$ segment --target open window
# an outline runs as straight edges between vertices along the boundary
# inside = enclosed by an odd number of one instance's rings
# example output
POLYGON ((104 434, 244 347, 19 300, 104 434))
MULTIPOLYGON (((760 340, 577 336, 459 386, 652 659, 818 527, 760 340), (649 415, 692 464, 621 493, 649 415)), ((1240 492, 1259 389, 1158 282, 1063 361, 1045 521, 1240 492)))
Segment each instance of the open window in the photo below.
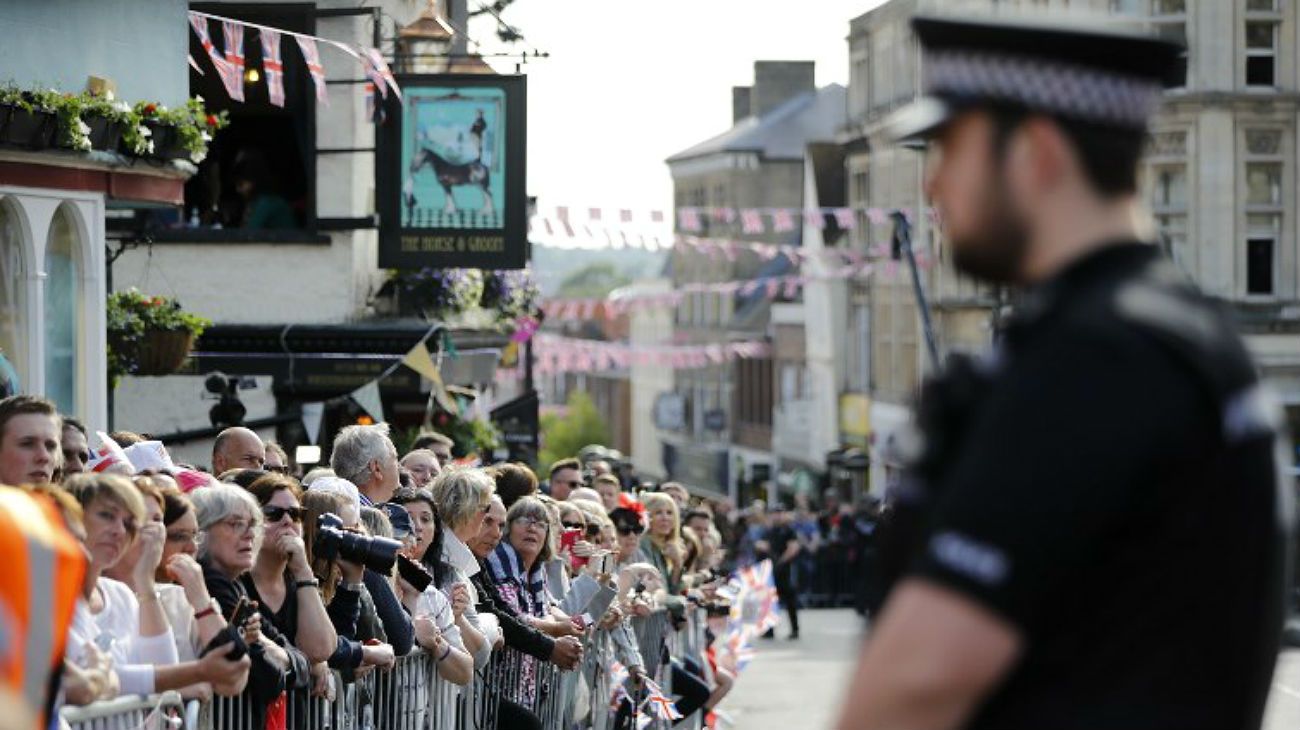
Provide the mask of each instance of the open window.
MULTIPOLYGON (((316 102, 313 84, 293 36, 281 35, 280 52, 283 68, 284 106, 276 106, 269 100, 260 31, 246 26, 244 38, 245 67, 242 102, 231 100, 195 33, 189 33, 189 52, 203 73, 190 68, 190 96, 201 96, 212 112, 226 111, 231 123, 216 136, 197 173, 186 183, 184 209, 179 219, 170 226, 179 236, 208 237, 218 230, 222 241, 243 235, 268 240, 312 235, 316 227, 315 176, 315 126, 316 102)), ((194 3, 193 10, 300 33, 314 34, 316 12, 312 5, 295 3, 255 5, 194 3)), ((221 22, 209 21, 209 34, 219 51, 225 46, 221 22)))

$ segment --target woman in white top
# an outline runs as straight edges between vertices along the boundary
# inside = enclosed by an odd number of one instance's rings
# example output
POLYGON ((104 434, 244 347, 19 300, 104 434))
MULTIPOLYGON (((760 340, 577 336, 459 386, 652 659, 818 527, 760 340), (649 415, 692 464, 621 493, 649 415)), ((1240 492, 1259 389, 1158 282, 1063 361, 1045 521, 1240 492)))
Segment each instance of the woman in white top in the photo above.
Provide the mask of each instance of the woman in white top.
MULTIPOLYGON (((156 591, 154 573, 160 559, 165 533, 159 508, 156 521, 147 521, 145 503, 136 487, 123 477, 101 474, 87 474, 71 477, 64 486, 81 503, 89 560, 86 598, 79 602, 69 637, 68 657, 79 664, 85 656, 88 643, 111 655, 122 694, 148 694, 208 682, 222 695, 239 694, 247 680, 249 662, 246 657, 233 662, 225 657, 228 646, 193 661, 179 662, 174 637, 156 591), (103 576, 103 572, 123 558, 136 538, 142 543, 131 586, 103 576)), ((199 614, 212 608, 208 605, 197 608, 194 617, 201 621, 209 617, 199 614)))

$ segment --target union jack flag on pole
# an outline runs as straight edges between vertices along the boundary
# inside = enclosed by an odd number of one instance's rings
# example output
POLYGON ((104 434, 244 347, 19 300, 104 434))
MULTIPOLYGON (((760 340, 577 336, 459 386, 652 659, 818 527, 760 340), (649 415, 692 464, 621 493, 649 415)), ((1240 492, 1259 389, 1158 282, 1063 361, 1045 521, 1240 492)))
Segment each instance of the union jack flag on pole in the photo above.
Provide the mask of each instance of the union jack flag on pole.
POLYGON ((228 65, 224 70, 219 68, 224 86, 233 100, 244 101, 243 84, 243 77, 245 66, 245 58, 243 49, 244 33, 244 25, 234 21, 223 21, 222 25, 225 48, 224 55, 228 65))
POLYGON ((284 106, 283 69, 283 64, 281 52, 281 33, 264 28, 259 30, 263 57, 263 70, 266 77, 268 95, 271 103, 280 107, 284 106))
POLYGON ((295 35, 295 40, 299 46, 312 79, 314 83, 318 102, 328 105, 328 97, 325 76, 318 49, 313 39, 295 35))

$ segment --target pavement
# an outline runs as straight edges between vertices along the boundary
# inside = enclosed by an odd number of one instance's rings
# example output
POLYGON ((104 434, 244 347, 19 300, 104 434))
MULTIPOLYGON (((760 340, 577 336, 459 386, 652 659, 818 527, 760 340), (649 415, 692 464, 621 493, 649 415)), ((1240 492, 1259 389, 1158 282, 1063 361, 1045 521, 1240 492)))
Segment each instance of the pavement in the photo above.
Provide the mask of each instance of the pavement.
MULTIPOLYGON (((821 730, 832 726, 846 691, 862 636, 863 622, 851 609, 818 609, 800 611, 801 639, 792 642, 784 638, 788 631, 783 620, 776 639, 756 641, 755 657, 740 677, 731 695, 718 707, 730 720, 728 727, 737 730, 821 730)), ((1300 649, 1289 649, 1280 654, 1262 730, 1297 730, 1300 726, 1300 649)))

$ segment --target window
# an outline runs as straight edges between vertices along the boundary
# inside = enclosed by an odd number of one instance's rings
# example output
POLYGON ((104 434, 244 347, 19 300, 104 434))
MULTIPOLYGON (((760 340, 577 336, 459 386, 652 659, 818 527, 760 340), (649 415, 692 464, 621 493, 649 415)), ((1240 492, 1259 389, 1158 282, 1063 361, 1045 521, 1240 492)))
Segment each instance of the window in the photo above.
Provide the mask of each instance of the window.
POLYGON ((1281 188, 1282 168, 1281 163, 1248 163, 1246 167, 1246 202, 1248 206, 1280 206, 1282 197, 1281 188))
POLYGON ((78 309, 80 278, 76 263, 77 239, 77 226, 66 208, 60 207, 51 222, 44 266, 46 276, 44 290, 45 336, 45 394, 65 413, 79 413, 76 390, 79 359, 78 355, 79 325, 78 309))
POLYGON ((1246 217, 1246 228, 1244 258, 1244 291, 1246 295, 1269 296, 1275 293, 1277 264, 1283 227, 1285 170, 1283 163, 1285 152, 1282 147, 1283 135, 1280 131, 1267 129, 1249 129, 1244 131, 1244 153, 1246 160, 1244 168, 1243 194, 1246 217))
POLYGON ((1247 241, 1247 294, 1254 295, 1271 295, 1274 290, 1273 280, 1274 274, 1274 252, 1276 241, 1274 237, 1250 237, 1247 241))
POLYGON ((1246 86, 1258 86, 1271 87, 1275 85, 1276 68, 1277 24, 1273 22, 1253 21, 1246 23, 1245 30, 1246 64, 1246 86))
POLYGON ((26 355, 26 339, 23 327, 24 321, 24 284, 25 280, 22 253, 25 247, 18 217, 5 202, 0 201, 0 390, 9 387, 16 391, 20 390, 25 381, 26 355))
POLYGON ((1245 8, 1249 11, 1277 12, 1277 0, 1247 0, 1245 8))
MULTIPOLYGON (((195 34, 189 32, 189 54, 204 71, 190 70, 190 94, 203 97, 211 112, 226 110, 231 124, 216 136, 198 172, 185 185, 184 221, 201 228, 302 230, 315 228, 316 97, 303 59, 292 36, 281 36, 281 51, 285 100, 283 106, 271 105, 265 80, 261 78, 263 62, 260 32, 249 26, 244 37, 246 68, 243 102, 231 101, 195 34)), ((222 4, 194 4, 193 9, 297 32, 314 33, 313 10, 286 5, 259 6, 222 4)), ((220 22, 209 21, 210 37, 220 51, 224 41, 220 22)))

